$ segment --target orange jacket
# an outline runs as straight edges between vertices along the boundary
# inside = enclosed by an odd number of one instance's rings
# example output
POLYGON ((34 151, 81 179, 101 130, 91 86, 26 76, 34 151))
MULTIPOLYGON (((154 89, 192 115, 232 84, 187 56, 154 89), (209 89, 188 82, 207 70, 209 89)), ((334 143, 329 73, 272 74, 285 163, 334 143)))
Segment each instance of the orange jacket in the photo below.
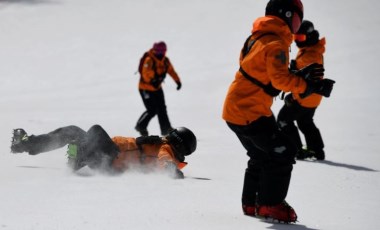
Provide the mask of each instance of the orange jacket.
MULTIPOLYGON (((326 43, 325 38, 322 38, 317 44, 309 47, 300 48, 297 54, 296 61, 296 69, 300 69, 310 64, 315 63, 323 64, 323 55, 325 51, 325 45, 326 43)), ((322 99, 322 95, 316 94, 314 93, 307 97, 302 99, 300 98, 299 94, 293 94, 293 97, 301 106, 309 108, 317 108, 320 103, 322 99)))
POLYGON ((151 84, 150 83, 155 76, 156 73, 160 75, 164 73, 168 73, 173 79, 176 83, 177 82, 181 81, 170 61, 166 56, 161 60, 155 57, 154 53, 153 55, 153 51, 152 49, 148 51, 148 57, 145 58, 143 65, 141 76, 139 83, 139 89, 141 90, 156 91, 161 88, 161 83, 158 88, 156 88, 151 84))
MULTIPOLYGON (((257 40, 246 56, 242 59, 242 52, 240 55, 240 65, 244 71, 262 83, 267 84, 271 83, 276 88, 286 92, 290 91, 294 93, 303 93, 306 88, 306 82, 301 78, 289 72, 288 68, 289 60, 289 49, 293 39, 290 29, 283 20, 274 16, 265 16, 257 19, 253 24, 252 35, 251 39, 255 39, 261 35, 266 34, 257 40)), ((231 123, 238 125, 246 125, 256 120, 262 116, 268 117, 272 115, 271 107, 273 102, 273 97, 264 92, 263 89, 248 80, 238 71, 228 91, 224 104, 223 115, 223 119, 231 123)))
POLYGON ((180 170, 188 164, 185 162, 180 162, 175 158, 174 153, 170 145, 165 143, 161 144, 146 144, 142 145, 142 151, 141 153, 136 143, 136 138, 117 136, 112 138, 113 142, 119 147, 120 152, 114 160, 112 164, 113 168, 119 171, 124 171, 132 167, 136 166, 143 167, 147 169, 164 169, 170 163, 174 163, 180 170))

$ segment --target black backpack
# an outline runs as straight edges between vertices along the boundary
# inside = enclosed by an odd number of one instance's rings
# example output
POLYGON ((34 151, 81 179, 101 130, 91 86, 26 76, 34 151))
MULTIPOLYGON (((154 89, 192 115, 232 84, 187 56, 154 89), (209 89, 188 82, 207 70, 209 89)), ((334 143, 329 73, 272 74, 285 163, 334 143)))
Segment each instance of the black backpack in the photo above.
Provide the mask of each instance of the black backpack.
MULTIPOLYGON (((142 74, 142 70, 145 59, 149 56, 149 52, 145 52, 141 58, 140 59, 139 65, 138 67, 138 71, 140 74, 140 75, 142 74)), ((168 58, 167 57, 163 57, 166 59, 164 61, 166 70, 167 70, 170 64, 170 62, 168 58)), ((153 69, 155 69, 155 64, 157 63, 153 62, 153 69)))

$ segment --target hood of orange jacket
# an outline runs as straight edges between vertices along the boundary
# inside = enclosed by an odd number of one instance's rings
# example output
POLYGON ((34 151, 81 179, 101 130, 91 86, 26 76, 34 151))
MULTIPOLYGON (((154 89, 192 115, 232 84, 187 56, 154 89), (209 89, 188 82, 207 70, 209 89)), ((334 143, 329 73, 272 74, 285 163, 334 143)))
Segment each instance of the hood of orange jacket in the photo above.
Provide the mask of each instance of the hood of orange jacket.
MULTIPOLYGON (((312 46, 300 48, 297 54, 296 61, 296 65, 297 69, 300 69, 310 64, 315 63, 323 64, 323 56, 325 52, 325 48, 326 40, 325 38, 321 38, 318 43, 312 46)), ((323 97, 321 95, 313 93, 314 94, 312 94, 305 98, 301 98, 298 94, 293 94, 294 99, 298 102, 301 106, 309 108, 314 108, 318 107, 321 102, 323 97)))
MULTIPOLYGON (((302 93, 306 90, 306 82, 299 77, 289 72, 288 68, 289 64, 289 49, 293 39, 291 31, 285 22, 279 18, 274 16, 260 17, 254 22, 252 31, 251 41, 255 40, 254 44, 244 58, 241 52, 240 57, 240 66, 248 75, 253 77, 257 80, 266 85, 270 83, 276 88, 285 92, 302 93)), ((246 125, 256 120, 262 116, 268 117, 272 115, 271 107, 273 103, 273 97, 265 93, 263 89, 249 81, 242 75, 240 71, 237 71, 235 78, 230 86, 224 103, 223 114, 223 119, 231 123, 239 125, 246 125)))

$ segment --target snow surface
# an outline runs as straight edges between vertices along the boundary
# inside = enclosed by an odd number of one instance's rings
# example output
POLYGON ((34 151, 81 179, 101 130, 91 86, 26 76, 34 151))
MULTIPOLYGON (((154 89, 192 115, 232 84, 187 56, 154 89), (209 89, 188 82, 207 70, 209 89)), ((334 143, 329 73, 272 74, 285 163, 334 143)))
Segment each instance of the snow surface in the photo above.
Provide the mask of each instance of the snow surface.
MULTIPOLYGON (((380 149, 379 94, 380 16, 380 2, 376 0, 318 1, 304 0, 305 18, 313 21, 320 32, 327 40, 327 52, 325 58, 326 76, 338 81, 330 98, 324 100, 317 112, 315 119, 324 137, 327 159, 322 162, 298 161, 294 169, 287 200, 295 209, 299 217, 299 223, 290 225, 278 224, 244 216, 241 210, 240 199, 244 172, 248 158, 238 140, 221 119, 222 106, 227 89, 238 67, 239 52, 255 18, 263 15, 266 1, 240 0, 138 0, 0 0, 0 221, 0 229, 93 229, 332 229, 379 229, 380 149), (24 154, 11 154, 9 149, 12 129, 22 127, 30 134, 42 134, 62 126, 74 124, 86 129, 95 124, 100 124, 112 135, 138 136, 133 127, 144 108, 137 90, 138 78, 135 74, 140 56, 155 42, 163 39, 168 45, 168 54, 183 82, 183 88, 178 92, 170 78, 164 85, 170 119, 174 126, 187 126, 195 132, 199 140, 197 152, 187 158, 189 164, 183 171, 189 177, 184 180, 171 180, 162 175, 144 175, 133 172, 114 177, 100 174, 86 169, 77 174, 71 173, 66 166, 65 148, 35 156, 24 154)), ((152 133, 158 133, 158 121, 154 118, 149 128, 152 133)), ((277 113, 283 102, 277 99, 272 110, 277 113)), ((293 45, 291 57, 297 53, 293 45)))

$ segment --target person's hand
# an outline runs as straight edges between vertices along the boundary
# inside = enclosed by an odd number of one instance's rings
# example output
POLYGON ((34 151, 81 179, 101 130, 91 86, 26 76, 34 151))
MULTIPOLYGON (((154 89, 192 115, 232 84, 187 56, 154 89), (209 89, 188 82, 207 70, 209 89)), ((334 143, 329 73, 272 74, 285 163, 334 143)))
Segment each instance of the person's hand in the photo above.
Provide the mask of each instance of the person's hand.
POLYGON ((304 98, 308 96, 313 93, 316 93, 321 95, 325 97, 329 97, 332 91, 335 81, 330 79, 323 79, 321 80, 307 80, 307 87, 304 93, 299 95, 302 97, 300 98, 304 98))
POLYGON ((182 85, 180 81, 177 81, 176 84, 177 84, 177 88, 175 89, 180 90, 182 86, 182 85))
POLYGON ((294 72, 294 74, 301 77, 306 80, 314 80, 321 79, 324 75, 324 68, 322 64, 314 63, 294 72))
POLYGON ((168 162, 165 167, 168 172, 170 177, 174 179, 184 179, 184 175, 182 171, 180 171, 174 163, 170 162, 168 162))
POLYGON ((178 169, 176 169, 176 170, 173 176, 172 175, 173 179, 184 179, 185 178, 183 172, 178 169))

